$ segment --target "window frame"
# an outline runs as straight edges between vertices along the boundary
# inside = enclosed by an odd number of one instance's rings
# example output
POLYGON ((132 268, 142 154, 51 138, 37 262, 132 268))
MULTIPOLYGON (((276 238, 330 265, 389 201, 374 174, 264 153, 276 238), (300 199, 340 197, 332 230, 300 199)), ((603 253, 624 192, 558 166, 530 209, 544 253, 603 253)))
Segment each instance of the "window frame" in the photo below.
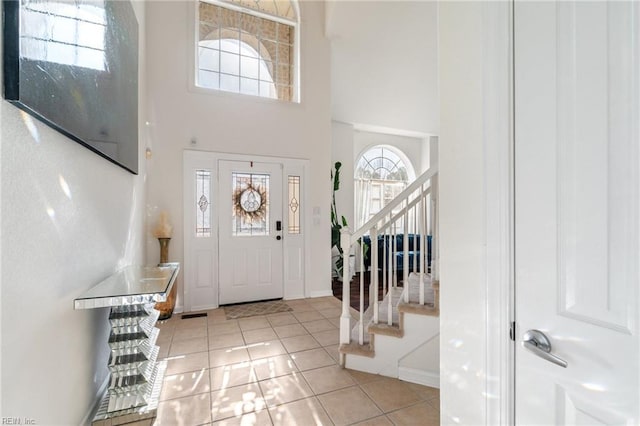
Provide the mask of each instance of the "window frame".
MULTIPOLYGON (((359 175, 359 165, 366 154, 375 149, 380 148, 391 152, 396 155, 406 170, 407 177, 407 181, 399 180, 383 179, 370 177, 367 181, 371 182, 371 190, 376 186, 380 188, 380 196, 379 201, 381 205, 379 211, 386 207, 384 192, 385 186, 389 185, 394 186, 400 184, 404 184, 404 189, 416 179, 416 175, 414 165, 410 159, 401 148, 392 145, 381 143, 383 144, 375 144, 366 146, 355 158, 353 171, 354 187, 353 199, 354 201, 354 222, 356 226, 361 226, 360 219, 357 217, 358 213, 358 203, 359 195, 358 191, 359 185, 355 185, 355 181, 362 181, 367 180, 359 175)), ((369 209, 371 209, 373 192, 369 196, 369 209)), ((369 219, 375 215, 375 213, 369 213, 369 219)), ((369 160, 365 160, 370 164, 369 160)))
POLYGON ((189 42, 192 44, 188 50, 189 54, 189 91, 194 93, 207 94, 226 97, 237 97, 254 101, 271 103, 276 102, 287 104, 301 104, 300 71, 300 7, 299 2, 295 0, 290 0, 293 6, 297 17, 295 22, 289 20, 235 4, 217 0, 194 0, 189 3, 191 17, 190 22, 191 27, 190 30, 191 36, 189 42), (198 61, 199 37, 199 2, 204 2, 231 10, 249 14, 263 19, 267 19, 275 22, 292 26, 294 31, 293 54, 293 66, 292 93, 291 100, 284 100, 277 98, 271 98, 237 92, 234 92, 211 88, 202 87, 197 84, 199 68, 198 61))

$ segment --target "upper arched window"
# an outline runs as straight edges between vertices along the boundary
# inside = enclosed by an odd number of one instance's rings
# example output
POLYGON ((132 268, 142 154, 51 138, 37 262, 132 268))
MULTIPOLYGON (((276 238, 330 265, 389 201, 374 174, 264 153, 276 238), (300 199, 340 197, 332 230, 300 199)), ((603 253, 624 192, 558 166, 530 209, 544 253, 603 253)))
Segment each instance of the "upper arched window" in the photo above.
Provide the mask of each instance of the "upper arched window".
POLYGON ((225 2, 200 1, 198 8, 198 41, 196 86, 288 101, 296 101, 296 75, 295 40, 298 17, 295 5, 292 1, 230 0, 225 2))
POLYGON ((367 150, 357 159, 355 170, 355 188, 356 226, 360 227, 377 213, 406 188, 409 182, 415 180, 415 174, 413 168, 405 155, 400 151, 390 146, 378 145, 367 150))

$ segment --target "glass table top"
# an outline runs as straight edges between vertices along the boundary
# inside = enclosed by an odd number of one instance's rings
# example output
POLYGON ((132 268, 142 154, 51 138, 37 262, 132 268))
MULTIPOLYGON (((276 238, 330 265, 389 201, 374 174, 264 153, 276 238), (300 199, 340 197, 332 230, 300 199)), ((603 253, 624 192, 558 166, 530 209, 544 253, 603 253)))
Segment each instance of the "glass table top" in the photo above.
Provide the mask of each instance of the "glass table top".
POLYGON ((180 267, 179 263, 168 263, 161 266, 129 266, 115 273, 76 298, 74 302, 74 309, 89 309, 105 307, 161 302, 165 301, 178 274, 180 267))

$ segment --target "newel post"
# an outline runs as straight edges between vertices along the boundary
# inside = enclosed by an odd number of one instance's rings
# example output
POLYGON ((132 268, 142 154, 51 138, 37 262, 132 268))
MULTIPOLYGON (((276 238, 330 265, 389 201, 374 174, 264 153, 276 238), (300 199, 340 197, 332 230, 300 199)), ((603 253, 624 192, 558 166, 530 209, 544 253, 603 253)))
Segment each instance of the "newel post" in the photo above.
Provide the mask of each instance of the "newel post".
POLYGON ((343 254, 343 278, 342 305, 342 312, 340 322, 340 344, 348 344, 350 341, 351 326, 350 303, 350 284, 349 257, 351 242, 351 235, 348 227, 343 227, 341 230, 341 236, 340 241, 343 254))

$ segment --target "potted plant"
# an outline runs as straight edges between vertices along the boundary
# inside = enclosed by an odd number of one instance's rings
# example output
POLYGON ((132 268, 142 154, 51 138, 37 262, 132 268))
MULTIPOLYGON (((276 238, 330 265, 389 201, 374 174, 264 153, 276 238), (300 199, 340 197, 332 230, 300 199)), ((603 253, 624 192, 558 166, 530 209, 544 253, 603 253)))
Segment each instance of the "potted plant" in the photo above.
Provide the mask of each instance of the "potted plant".
POLYGON ((338 217, 336 205, 336 193, 340 187, 340 169, 342 165, 339 161, 334 163, 334 167, 331 172, 331 176, 333 183, 333 188, 331 210, 331 243, 333 266, 332 274, 342 280, 343 262, 343 251, 340 242, 341 229, 348 226, 346 218, 343 216, 338 217))

